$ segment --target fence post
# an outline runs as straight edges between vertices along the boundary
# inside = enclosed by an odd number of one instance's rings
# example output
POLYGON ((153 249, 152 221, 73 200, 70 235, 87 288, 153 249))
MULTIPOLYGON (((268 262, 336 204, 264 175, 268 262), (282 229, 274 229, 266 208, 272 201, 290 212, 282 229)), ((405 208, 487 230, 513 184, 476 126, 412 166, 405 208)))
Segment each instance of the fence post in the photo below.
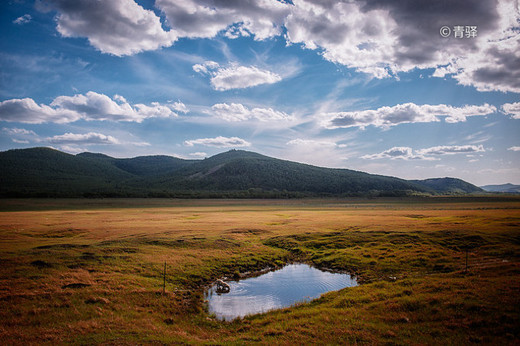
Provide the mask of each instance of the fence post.
POLYGON ((163 279, 163 295, 165 295, 165 285, 166 269, 166 260, 164 263, 163 279))
POLYGON ((465 268, 466 266, 465 271, 467 274, 468 270, 468 249, 466 246, 466 263, 465 268))

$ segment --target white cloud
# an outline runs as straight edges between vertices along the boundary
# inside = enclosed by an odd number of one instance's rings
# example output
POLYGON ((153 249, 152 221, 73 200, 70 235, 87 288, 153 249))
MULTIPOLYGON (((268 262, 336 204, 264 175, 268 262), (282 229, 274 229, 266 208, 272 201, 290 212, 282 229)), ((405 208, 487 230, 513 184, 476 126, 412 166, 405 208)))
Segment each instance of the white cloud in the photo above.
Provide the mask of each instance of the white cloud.
POLYGON ((214 138, 204 138, 192 140, 188 140, 183 143, 188 146, 201 145, 215 147, 246 147, 252 144, 240 138, 236 137, 227 137, 219 136, 214 138))
POLYGON ((90 132, 85 134, 66 133, 62 135, 58 135, 51 137, 45 138, 49 143, 56 144, 71 145, 69 144, 80 145, 106 144, 119 144, 120 142, 115 138, 113 136, 101 134, 101 133, 90 132))
POLYGON ((198 158, 204 158, 208 156, 207 153, 203 152, 193 152, 195 153, 191 153, 187 154, 191 157, 198 158))
POLYGON ((440 6, 434 1, 422 1, 419 7, 415 1, 382 1, 372 0, 345 2, 301 0, 293 0, 294 6, 285 21, 287 42, 301 44, 308 49, 319 49, 325 59, 368 73, 377 78, 382 78, 413 69, 435 68, 434 77, 453 76, 460 84, 473 86, 482 91, 494 90, 520 92, 520 66, 517 62, 520 57, 518 22, 520 15, 518 1, 494 0, 479 2, 468 0, 445 2, 440 6), (477 37, 457 39, 440 37, 439 29, 445 25, 452 27, 458 25, 477 25, 477 37))
POLYGON ((509 115, 514 119, 520 119, 520 102, 516 102, 514 103, 506 103, 502 105, 502 109, 505 114, 509 115))
POLYGON ((426 159, 424 156, 415 154, 413 153, 413 149, 409 147, 394 147, 380 153, 362 156, 361 158, 366 159, 383 159, 387 158, 392 159, 400 159, 407 160, 422 159, 426 159))
POLYGON ((12 140, 14 143, 23 144, 28 144, 31 143, 27 140, 21 140, 14 138, 12 138, 12 140))
POLYGON ((72 96, 58 96, 48 105, 42 104, 38 105, 35 101, 29 98, 21 99, 13 99, 0 102, 0 120, 10 122, 31 123, 35 124, 44 123, 67 123, 76 121, 81 119, 88 120, 104 120, 117 121, 140 122, 148 118, 158 117, 165 118, 178 116, 175 111, 187 112, 187 107, 180 102, 169 104, 161 104, 153 101, 150 105, 138 104, 130 105, 123 96, 117 95, 112 99, 108 96, 91 91, 84 94, 79 94, 72 96))
POLYGON ((230 65, 229 67, 223 68, 217 63, 212 61, 206 61, 205 63, 192 65, 193 70, 199 73, 209 75, 211 76, 211 84, 214 90, 223 91, 233 89, 238 89, 247 88, 263 84, 272 84, 278 82, 282 79, 280 75, 267 70, 260 69, 254 66, 242 66, 234 64, 230 65))
POLYGON ((4 128, 1 130, 11 135, 28 135, 37 136, 35 132, 34 131, 21 128, 4 128))
POLYGON ((171 46, 177 40, 177 35, 173 30, 165 31, 162 27, 160 19, 153 11, 144 9, 133 0, 119 0, 101 1, 79 0, 72 1, 66 0, 49 0, 49 2, 59 13, 56 18, 58 32, 65 37, 86 37, 91 45, 102 52, 119 56, 130 55, 149 50, 155 50, 159 48, 171 46))
POLYGON ((21 128, 2 128, 2 132, 6 133, 9 137, 10 136, 12 141, 16 143, 23 144, 28 144, 31 142, 35 142, 39 141, 39 137, 34 131, 21 128))
POLYGON ((265 122, 270 121, 291 120, 293 117, 283 112, 273 110, 272 108, 254 108, 250 109, 241 104, 233 103, 230 104, 222 103, 220 104, 216 104, 211 107, 212 112, 218 117, 231 122, 236 122, 249 120, 253 119, 265 122))
POLYGON ((330 167, 335 168, 340 167, 344 167, 345 161, 350 154, 343 148, 347 148, 345 144, 338 144, 335 139, 309 138, 296 138, 287 141, 285 147, 281 147, 277 152, 277 157, 285 158, 289 160, 316 165, 322 167, 330 167))
POLYGON ((508 150, 513 151, 520 151, 520 146, 513 146, 509 148, 508 149, 508 150))
POLYGON ((485 151, 483 145, 463 145, 461 146, 437 146, 428 148, 415 151, 421 155, 447 155, 465 153, 476 153, 485 151))
POLYGON ((32 20, 32 16, 28 14, 22 15, 24 16, 19 17, 12 22, 15 24, 22 25, 28 23, 32 20))
MULTIPOLYGON (((389 70, 399 70, 397 63, 392 57, 398 44, 398 38, 399 26, 387 9, 371 9, 364 11, 362 8, 363 4, 358 2, 341 2, 325 1, 319 2, 307 0, 294 0, 294 6, 291 12, 284 22, 287 29, 286 38, 289 43, 300 43, 309 49, 320 49, 324 58, 330 61, 355 68, 359 71, 369 73, 378 78, 389 77, 389 70)), ((407 65, 404 69, 410 69, 407 65)))
POLYGON ((202 64, 196 64, 192 66, 193 70, 198 73, 205 74, 211 74, 211 71, 218 69, 220 66, 217 62, 211 61, 206 61, 202 64))
MULTIPOLYGON (((473 86, 480 91, 520 92, 520 66, 518 62, 520 58, 520 44, 518 26, 520 19, 519 1, 496 0, 480 3, 476 8, 480 10, 481 20, 478 24, 478 37, 475 41, 474 46, 464 54, 444 54, 452 60, 448 64, 446 72, 452 75, 460 84, 473 86), (484 7, 489 7, 486 12, 484 7)), ((450 49, 448 45, 444 50, 450 49)), ((473 23, 477 25, 476 19, 473 23)))
POLYGON ((189 110, 187 106, 183 103, 179 101, 177 102, 169 103, 168 106, 171 109, 177 112, 183 113, 185 114, 189 112, 189 110))
POLYGON ((166 15, 169 23, 180 36, 191 38, 211 38, 224 31, 228 37, 236 37, 253 35, 255 39, 261 40, 279 35, 282 30, 283 20, 289 12, 291 6, 280 1, 262 0, 218 1, 208 0, 156 0, 156 5, 166 15))
POLYGON ((62 145, 58 148, 62 151, 72 154, 76 154, 89 151, 87 150, 89 149, 79 147, 72 145, 62 145))
POLYGON ((461 154, 484 152, 485 150, 482 145, 465 145, 461 146, 439 146, 416 150, 409 147, 394 147, 380 153, 361 156, 363 157, 360 158, 373 160, 374 159, 392 159, 415 160, 438 160, 434 156, 444 155, 461 154))
POLYGON ((486 104, 479 106, 467 105, 463 107, 454 107, 442 104, 438 105, 418 105, 411 103, 406 103, 390 107, 386 106, 374 110, 370 110, 343 112, 329 113, 325 114, 321 125, 330 129, 340 128, 357 127, 363 128, 370 125, 378 127, 388 127, 404 123, 414 123, 435 122, 440 121, 439 116, 445 116, 445 122, 452 123, 465 121, 468 116, 480 116, 490 114, 496 111, 496 107, 486 104))
POLYGON ((288 141, 286 144, 288 145, 301 147, 314 148, 342 148, 346 146, 347 145, 342 144, 338 144, 334 142, 330 141, 322 140, 302 139, 299 138, 288 141))
POLYGON ((421 69, 434 68, 433 77, 453 76, 461 85, 470 85, 482 91, 520 92, 520 44, 518 26, 520 18, 519 2, 515 0, 494 0, 480 1, 468 0, 446 1, 439 5, 437 0, 423 0, 419 7, 416 1, 382 1, 378 0, 336 1, 294 0, 290 2, 271 0, 155 0, 155 6, 165 17, 165 25, 170 27, 168 31, 163 28, 159 17, 152 11, 144 9, 133 0, 92 1, 88 0, 48 0, 57 11, 57 29, 64 37, 86 37, 91 45, 103 52, 121 56, 170 46, 179 38, 213 38, 220 34, 231 39, 248 35, 259 41, 284 34, 287 44, 300 44, 306 48, 318 51, 325 59, 371 75, 377 78, 384 78, 417 68, 421 69), (477 26, 477 36, 470 38, 441 37, 439 30, 444 25, 451 27, 458 25, 477 26))
POLYGON ((282 79, 278 74, 252 66, 247 67, 245 66, 232 66, 230 67, 217 70, 213 77, 211 79, 211 83, 214 89, 221 91, 233 89, 246 88, 264 84, 272 84, 278 82, 282 79))

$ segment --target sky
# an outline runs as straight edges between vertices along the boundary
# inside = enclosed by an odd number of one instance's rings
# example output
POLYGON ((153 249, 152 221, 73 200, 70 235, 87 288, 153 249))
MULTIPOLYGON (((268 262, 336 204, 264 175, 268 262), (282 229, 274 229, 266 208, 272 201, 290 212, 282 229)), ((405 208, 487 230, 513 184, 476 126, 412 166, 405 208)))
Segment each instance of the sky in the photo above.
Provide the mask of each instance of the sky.
POLYGON ((0 150, 47 146, 72 154, 88 151, 124 158, 147 155, 168 155, 189 159, 200 159, 233 149, 253 151, 270 156, 324 167, 345 168, 409 179, 456 177, 477 185, 511 183, 520 184, 520 5, 516 0, 405 0, 401 1, 367 0, 348 1, 312 0, 3 0, 0 5, 0 150))

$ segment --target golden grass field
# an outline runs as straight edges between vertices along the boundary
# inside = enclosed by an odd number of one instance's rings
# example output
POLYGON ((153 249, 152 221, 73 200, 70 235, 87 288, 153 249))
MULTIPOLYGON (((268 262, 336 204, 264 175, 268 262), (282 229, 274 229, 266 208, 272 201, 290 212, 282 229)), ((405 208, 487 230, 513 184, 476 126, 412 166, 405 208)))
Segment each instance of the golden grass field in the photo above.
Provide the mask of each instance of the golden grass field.
POLYGON ((520 338, 520 198, 432 198, 424 199, 320 200, 0 200, 0 344, 166 344, 170 343, 219 344, 263 343, 268 344, 448 344, 459 345, 471 343, 500 344, 519 344, 520 338), (307 262, 317 266, 356 274, 361 285, 329 293, 312 302, 228 322, 219 322, 205 311, 203 288, 218 278, 282 265, 291 261, 307 262), (166 294, 162 294, 164 261, 167 263, 166 294), (470 266, 466 272, 466 248, 470 266))

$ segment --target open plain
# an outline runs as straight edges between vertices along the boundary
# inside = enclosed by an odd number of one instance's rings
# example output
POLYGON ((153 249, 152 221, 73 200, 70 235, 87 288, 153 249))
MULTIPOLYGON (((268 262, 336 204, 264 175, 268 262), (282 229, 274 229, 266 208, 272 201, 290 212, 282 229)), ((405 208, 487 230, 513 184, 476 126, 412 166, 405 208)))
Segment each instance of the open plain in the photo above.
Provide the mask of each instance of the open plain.
POLYGON ((196 343, 218 344, 225 343, 313 343, 466 344, 471 343, 514 344, 520 341, 520 199, 516 198, 453 198, 261 200, 71 199, 1 200, 0 207, 0 344, 71 343, 75 344, 196 343), (289 262, 305 262, 318 267, 355 274, 362 285, 326 294, 312 302, 228 322, 220 322, 207 313, 203 297, 203 289, 220 277, 242 277, 268 267, 280 267, 289 262), (166 266, 165 294, 163 290, 164 262, 166 266))

